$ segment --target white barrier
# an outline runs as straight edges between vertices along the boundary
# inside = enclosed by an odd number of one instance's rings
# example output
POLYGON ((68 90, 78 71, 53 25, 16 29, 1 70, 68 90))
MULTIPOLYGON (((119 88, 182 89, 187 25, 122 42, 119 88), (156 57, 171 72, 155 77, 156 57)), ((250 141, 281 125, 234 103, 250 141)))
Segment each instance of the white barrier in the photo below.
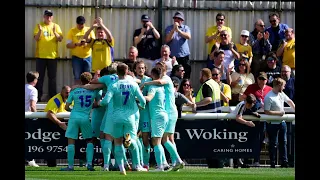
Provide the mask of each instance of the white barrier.
MULTIPOLYGON (((191 114, 182 113, 181 118, 186 120, 205 119, 211 119, 209 120, 216 119, 235 119, 237 115, 230 113, 189 113, 191 114)), ((256 121, 260 121, 258 120, 265 121, 265 120, 272 121, 281 121, 283 120, 294 123, 295 118, 295 114, 286 114, 280 117, 281 116, 269 115, 261 114, 261 118, 258 118, 251 115, 243 115, 244 119, 246 119, 256 121)), ((46 118, 46 112, 25 112, 25 118, 46 118)), ((69 118, 70 114, 70 112, 61 112, 63 113, 58 113, 56 114, 57 118, 69 118)))
MULTIPOLYGON (((236 107, 237 106, 231 106, 225 107, 224 105, 221 110, 226 113, 233 111, 236 107)), ((44 110, 46 105, 47 104, 37 104, 36 106, 37 110, 44 110)), ((286 113, 294 113, 295 111, 290 107, 285 107, 284 109, 286 113)), ((188 106, 183 106, 182 109, 182 111, 190 111, 190 112, 192 111, 190 107, 188 106)), ((263 109, 261 109, 257 111, 260 113, 263 113, 263 109)))

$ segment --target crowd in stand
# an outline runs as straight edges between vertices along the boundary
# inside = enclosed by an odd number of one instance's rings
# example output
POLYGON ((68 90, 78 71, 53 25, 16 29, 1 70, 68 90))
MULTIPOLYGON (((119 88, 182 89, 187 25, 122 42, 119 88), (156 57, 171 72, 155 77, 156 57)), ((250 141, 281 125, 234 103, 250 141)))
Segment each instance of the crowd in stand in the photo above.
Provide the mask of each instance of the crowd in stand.
MULTIPOLYGON (((190 53, 188 41, 192 41, 192 33, 185 20, 183 12, 178 11, 173 14, 173 23, 165 28, 164 45, 159 44, 159 40, 162 36, 159 29, 155 28, 149 16, 145 14, 141 16, 141 28, 134 30, 132 44, 129 48, 128 57, 124 62, 129 68, 128 75, 136 77, 139 71, 138 65, 142 61, 145 65, 145 75, 150 77, 152 69, 160 62, 166 65, 166 74, 171 77, 172 82, 179 95, 176 96, 176 104, 180 118, 183 103, 177 97, 183 95, 185 105, 193 106, 194 112, 220 112, 220 106, 237 106, 235 112, 237 116, 236 121, 249 126, 259 128, 259 150, 266 135, 269 139, 269 151, 271 167, 275 167, 275 153, 278 142, 280 151, 282 167, 288 167, 286 136, 287 122, 272 123, 261 121, 251 121, 243 119, 242 115, 247 113, 251 114, 262 107, 266 114, 283 116, 283 106, 289 106, 294 109, 295 92, 294 88, 295 66, 295 41, 294 30, 280 20, 280 15, 274 12, 269 15, 269 25, 265 24, 262 19, 257 19, 253 30, 234 30, 224 25, 226 17, 223 13, 218 13, 215 18, 216 24, 208 28, 205 37, 205 41, 208 45, 207 68, 203 68, 200 73, 201 88, 195 93, 190 80, 191 69, 189 57, 190 53), (240 40, 232 39, 232 34, 240 32, 240 40)), ((74 79, 74 84, 81 84, 80 77, 83 72, 91 72, 94 78, 99 78, 103 69, 111 66, 113 61, 114 45, 114 39, 111 31, 104 24, 102 18, 98 17, 94 20, 92 25, 87 26, 85 17, 79 15, 76 20, 76 26, 70 29, 65 38, 58 24, 53 22, 53 12, 49 10, 44 10, 43 21, 36 25, 34 32, 34 38, 36 42, 36 71, 27 73, 26 96, 26 111, 37 111, 35 106, 38 101, 46 100, 43 96, 43 83, 46 70, 48 70, 49 99, 45 112, 48 112, 48 118, 64 129, 68 128, 64 122, 55 117, 56 113, 65 111, 64 105, 71 90, 70 86, 64 86, 60 93, 56 93, 57 53, 58 43, 67 37, 66 46, 71 52, 72 68, 74 79)), ((260 153, 254 157, 254 165, 259 167, 260 153)), ((30 165, 36 165, 34 161, 29 161, 30 165)), ((240 166, 247 164, 240 161, 240 166)), ((193 72, 197 77, 199 72, 193 72)))

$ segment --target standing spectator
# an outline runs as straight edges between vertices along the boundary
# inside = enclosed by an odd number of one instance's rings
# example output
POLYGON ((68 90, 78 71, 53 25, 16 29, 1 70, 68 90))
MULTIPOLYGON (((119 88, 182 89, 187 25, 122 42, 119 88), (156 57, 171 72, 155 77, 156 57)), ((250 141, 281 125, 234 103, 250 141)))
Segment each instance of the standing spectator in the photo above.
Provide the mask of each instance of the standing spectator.
POLYGON ((285 30, 285 40, 283 40, 278 50, 277 51, 277 55, 278 57, 282 57, 282 65, 288 65, 291 69, 292 76, 295 76, 295 36, 292 28, 289 28, 285 30))
MULTIPOLYGON (((269 153, 271 168, 275 168, 276 158, 277 144, 279 144, 279 151, 281 162, 281 167, 288 167, 287 148, 287 126, 284 120, 281 122, 275 122, 267 123, 266 128, 268 134, 269 140, 269 153)), ((265 114, 269 115, 273 115, 282 116, 285 114, 284 107, 284 102, 286 102, 289 106, 295 110, 295 103, 282 91, 285 89, 286 81, 280 78, 276 78, 273 82, 273 89, 265 96, 264 103, 264 110, 265 114)))
MULTIPOLYGON (((256 83, 249 85, 243 94, 240 98, 240 100, 244 100, 249 94, 253 94, 256 98, 255 108, 258 110, 258 109, 263 108, 263 104, 265 96, 268 92, 272 90, 272 87, 266 85, 267 81, 267 74, 264 72, 260 72, 257 78, 257 79, 256 83)), ((259 161, 260 163, 260 154, 263 143, 265 136, 265 121, 254 121, 255 127, 258 129, 258 133, 256 137, 256 138, 258 138, 259 145, 258 143, 256 149, 256 153, 254 156, 254 165, 252 166, 258 167, 260 166, 259 161)))
POLYGON ((249 64, 247 60, 241 59, 239 64, 239 68, 236 69, 236 72, 233 72, 231 75, 231 84, 230 84, 232 92, 232 98, 230 102, 229 100, 229 104, 232 106, 236 106, 240 101, 240 98, 245 91, 247 87, 251 84, 255 83, 255 80, 253 75, 248 70, 249 64))
POLYGON ((224 26, 225 22, 225 15, 222 13, 218 13, 216 16, 216 25, 209 27, 207 30, 205 38, 205 43, 208 43, 208 56, 207 67, 210 69, 212 69, 211 64, 214 62, 211 62, 209 57, 212 48, 215 43, 220 41, 221 40, 220 35, 221 31, 224 30, 228 31, 228 33, 230 37, 231 40, 232 36, 232 31, 230 27, 226 26, 224 26))
MULTIPOLYGON (((36 104, 38 100, 38 90, 34 87, 37 83, 38 81, 39 73, 35 71, 29 71, 26 76, 27 84, 25 84, 25 112, 37 112, 36 104)), ((35 167, 39 167, 38 163, 37 165, 34 159, 30 159, 32 160, 26 160, 29 166, 35 167)))
POLYGON ((257 79, 260 69, 263 69, 265 65, 265 61, 264 61, 266 56, 271 50, 272 46, 270 42, 269 41, 269 33, 267 30, 265 33, 265 25, 262 19, 258 19, 255 23, 255 27, 253 31, 250 33, 249 42, 252 48, 253 57, 251 65, 251 72, 257 79))
POLYGON ((229 99, 230 101, 232 97, 231 94, 231 87, 227 84, 226 84, 221 81, 222 72, 217 68, 213 68, 212 71, 212 79, 216 81, 219 84, 220 90, 221 106, 229 106, 229 99))
POLYGON ((133 66, 136 61, 137 63, 138 50, 135 46, 131 46, 129 49, 128 58, 122 63, 125 63, 128 67, 129 68, 128 71, 130 72, 134 72, 133 66))
MULTIPOLYGON (((248 44, 249 36, 250 34, 248 30, 242 30, 241 32, 240 43, 237 43, 236 45, 238 52, 241 58, 242 54, 243 55, 246 57, 249 63, 249 67, 251 66, 253 55, 252 51, 252 47, 248 44)), ((235 69, 238 66, 239 60, 235 60, 235 69)))
POLYGON ((145 14, 141 16, 141 22, 142 28, 136 29, 134 32, 133 39, 133 43, 135 47, 137 47, 139 53, 138 57, 145 62, 145 66, 146 65, 148 70, 146 74, 150 74, 152 67, 153 61, 161 57, 159 53, 160 51, 158 40, 159 38, 160 40, 160 34, 156 28, 154 26, 149 16, 145 14))
POLYGON ((170 77, 173 80, 171 81, 175 80, 179 82, 179 85, 184 77, 185 72, 184 67, 180 64, 177 65, 174 65, 172 69, 170 77))
POLYGON ((156 63, 160 62, 164 62, 166 64, 167 70, 167 75, 170 76, 173 68, 173 66, 178 65, 178 64, 175 57, 173 55, 173 58, 170 58, 170 47, 167 45, 162 45, 161 50, 161 58, 155 60, 153 63, 152 67, 155 67, 156 63))
POLYGON ((58 57, 58 42, 61 42, 63 38, 61 29, 59 25, 53 22, 53 12, 50 10, 44 10, 43 22, 37 24, 34 30, 34 38, 36 41, 36 51, 35 55, 37 59, 36 62, 36 71, 39 72, 39 80, 36 86, 39 93, 37 98, 42 102, 43 89, 43 85, 46 69, 47 67, 48 73, 48 83, 49 99, 57 93, 56 86, 57 61, 58 60, 54 60, 58 57))
POLYGON ((190 62, 189 58, 190 52, 188 42, 189 39, 191 39, 191 32, 190 28, 186 25, 182 24, 185 19, 183 13, 179 11, 177 11, 174 15, 173 17, 174 21, 173 25, 170 25, 166 27, 165 31, 166 37, 165 36, 165 41, 170 47, 171 51, 171 55, 176 57, 178 64, 180 64, 184 67, 185 71, 185 78, 190 78, 191 70, 190 62))
POLYGON ((289 28, 288 24, 280 23, 280 15, 277 13, 271 13, 269 16, 269 21, 271 25, 267 29, 266 27, 266 31, 270 34, 269 38, 270 44, 271 42, 272 47, 271 51, 277 51, 278 47, 279 47, 280 43, 284 38, 285 40, 285 30, 289 28))
POLYGON ((234 60, 240 58, 240 54, 238 52, 237 48, 233 42, 232 43, 231 38, 230 36, 226 30, 224 30, 220 32, 221 42, 217 42, 213 45, 211 50, 210 59, 214 59, 211 57, 214 57, 214 53, 219 50, 223 50, 225 55, 224 57, 223 66, 226 68, 232 68, 232 71, 234 71, 234 60))
POLYGON ((272 87, 272 83, 275 78, 280 77, 281 77, 281 67, 277 64, 278 60, 278 59, 275 52, 270 52, 267 57, 266 59, 267 63, 267 67, 261 70, 262 71, 266 73, 268 78, 267 85, 272 87))
MULTIPOLYGON (((295 102, 295 78, 291 76, 290 77, 291 71, 291 70, 290 66, 286 65, 284 65, 283 67, 282 65, 281 74, 281 78, 285 80, 286 81, 286 85, 284 90, 283 90, 286 95, 294 102, 295 102)), ((287 104, 284 105, 287 106, 287 104)))
POLYGON ((112 49, 114 46, 114 39, 111 32, 110 31, 104 24, 101 17, 97 17, 99 18, 95 19, 92 25, 89 30, 85 33, 84 37, 83 37, 86 41, 92 48, 92 76, 93 74, 93 77, 97 70, 100 70, 110 65, 112 61, 112 49), (90 35, 92 30, 95 29, 96 27, 97 38, 92 38, 92 39, 88 36, 90 35))
POLYGON ((196 96, 195 100, 197 108, 197 112, 205 112, 220 113, 221 111, 220 92, 220 88, 218 83, 212 79, 212 75, 211 70, 207 68, 203 68, 200 72, 200 83, 202 84, 196 96))
MULTIPOLYGON (((71 49, 73 74, 74 76, 75 84, 80 84, 80 75, 84 72, 91 72, 91 65, 92 61, 91 56, 91 52, 92 52, 90 44, 85 41, 84 37, 85 33, 91 28, 86 26, 85 25, 85 18, 82 16, 78 16, 76 19, 76 27, 70 29, 67 36, 67 43, 66 48, 71 49)), ((87 37, 90 39, 95 39, 95 35, 93 31, 91 31, 89 36, 87 37)))

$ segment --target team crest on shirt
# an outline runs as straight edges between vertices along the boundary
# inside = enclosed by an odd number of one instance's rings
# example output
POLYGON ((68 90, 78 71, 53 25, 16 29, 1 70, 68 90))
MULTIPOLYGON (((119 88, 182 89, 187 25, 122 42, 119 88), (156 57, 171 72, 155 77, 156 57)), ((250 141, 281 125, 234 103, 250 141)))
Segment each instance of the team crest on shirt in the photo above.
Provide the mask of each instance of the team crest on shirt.
POLYGON ((48 31, 44 31, 43 33, 45 37, 49 36, 49 35, 48 31))

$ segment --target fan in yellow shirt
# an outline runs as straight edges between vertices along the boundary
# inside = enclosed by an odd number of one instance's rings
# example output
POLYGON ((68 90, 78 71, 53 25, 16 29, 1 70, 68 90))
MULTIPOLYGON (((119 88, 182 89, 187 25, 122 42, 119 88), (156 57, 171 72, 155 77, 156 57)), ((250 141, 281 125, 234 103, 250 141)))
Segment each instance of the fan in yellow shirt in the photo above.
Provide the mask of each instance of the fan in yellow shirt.
POLYGON ((89 30, 85 33, 84 38, 90 45, 92 48, 92 71, 90 71, 94 74, 97 70, 100 70, 110 65, 112 61, 112 49, 114 46, 114 39, 109 29, 104 25, 101 17, 98 17, 93 23, 89 30), (93 38, 89 37, 89 36, 94 28, 96 28, 97 38, 93 38))
POLYGON ((208 28, 206 34, 205 38, 205 42, 208 43, 208 55, 210 54, 212 47, 217 41, 220 42, 220 32, 223 30, 227 30, 230 37, 230 41, 232 37, 232 32, 230 27, 226 26, 224 26, 225 22, 225 15, 221 13, 218 13, 216 16, 216 25, 208 28))
POLYGON ((65 109, 65 103, 68 97, 71 90, 72 89, 68 86, 63 86, 61 92, 52 97, 47 103, 44 112, 47 112, 47 118, 54 122, 54 123, 58 125, 64 130, 66 130, 67 124, 66 126, 66 122, 62 122, 61 120, 56 117, 56 114, 62 112, 67 112, 65 109))
POLYGON ((277 51, 277 55, 278 57, 283 56, 282 61, 282 65, 288 65, 292 70, 292 74, 295 75, 295 36, 292 28, 289 28, 285 30, 285 40, 281 43, 279 48, 277 51))
POLYGON ((56 94, 56 81, 57 65, 57 61, 55 60, 58 56, 58 42, 61 42, 63 38, 61 29, 59 25, 53 22, 53 12, 50 10, 44 10, 43 21, 35 26, 33 34, 34 38, 36 41, 36 48, 35 57, 37 57, 36 64, 36 71, 39 72, 39 78, 36 87, 38 91, 38 97, 39 101, 43 101, 41 99, 43 92, 43 85, 46 69, 48 69, 48 89, 50 98, 56 94))
MULTIPOLYGON (((73 72, 75 83, 76 84, 80 84, 80 75, 84 72, 91 72, 91 48, 90 44, 85 41, 84 37, 85 33, 89 30, 89 27, 85 26, 85 18, 82 16, 78 16, 76 20, 77 25, 76 26, 76 27, 70 29, 67 36, 67 43, 66 47, 71 50, 71 55, 73 72)), ((95 38, 95 36, 94 32, 90 32, 90 38, 95 38)))

